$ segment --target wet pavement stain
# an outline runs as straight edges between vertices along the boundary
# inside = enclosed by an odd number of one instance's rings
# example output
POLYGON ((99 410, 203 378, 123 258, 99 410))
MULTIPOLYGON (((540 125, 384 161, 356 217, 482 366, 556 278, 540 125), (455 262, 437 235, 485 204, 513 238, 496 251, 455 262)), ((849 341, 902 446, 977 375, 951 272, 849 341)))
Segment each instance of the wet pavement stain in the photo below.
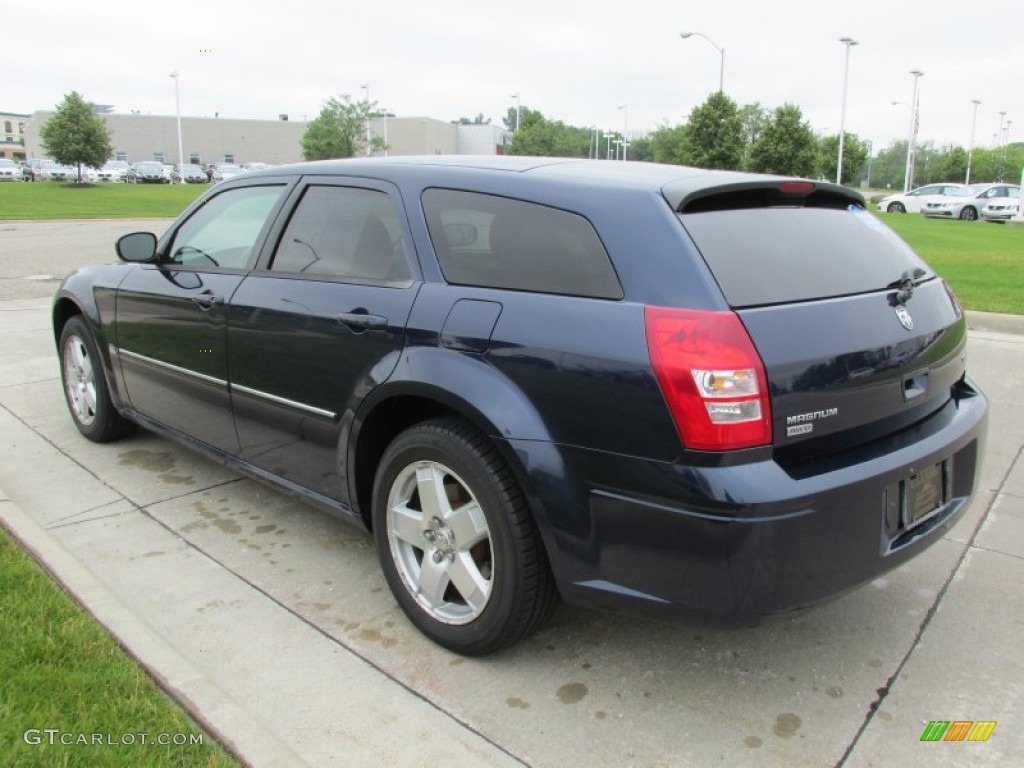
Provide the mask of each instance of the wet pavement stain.
POLYGON ((594 717, 597 719, 604 719, 607 717, 607 713, 603 710, 598 710, 594 713, 594 717))
POLYGON ((163 482, 168 484, 191 485, 195 484, 194 476, 188 476, 175 474, 171 472, 165 472, 158 475, 158 479, 163 482))
POLYGON ((395 638, 383 635, 377 630, 372 628, 366 628, 359 632, 360 639, 370 642, 379 642, 383 647, 388 648, 397 644, 397 639, 395 638))
POLYGON ((135 449, 118 453, 120 465, 136 467, 155 472, 167 472, 175 467, 176 458, 170 453, 165 451, 153 451, 146 449, 135 449))
POLYGON ((556 695, 563 704, 575 704, 582 700, 588 693, 588 687, 582 683, 574 682, 563 685, 556 691, 556 695))
POLYGON ((146 558, 153 557, 161 556, 165 555, 165 551, 152 551, 145 553, 141 556, 146 558))
POLYGON ((206 508, 201 500, 200 502, 194 502, 192 506, 201 519, 188 524, 182 527, 182 532, 187 532, 207 527, 208 525, 212 525, 225 533, 232 534, 237 534, 242 532, 241 526, 233 521, 225 519, 206 508))
POLYGON ((528 702, 517 697, 508 697, 505 701, 506 705, 511 708, 523 709, 527 709, 530 705, 528 702))
POLYGON ((745 745, 749 748, 760 748, 763 744, 762 738, 755 736, 746 736, 743 741, 745 745))
POLYGON ((802 724, 802 720, 796 715, 792 713, 779 714, 772 731, 778 736, 782 738, 792 738, 800 728, 802 724))
POLYGON ((276 525, 269 524, 255 527, 255 534, 263 534, 270 533, 276 530, 276 525))

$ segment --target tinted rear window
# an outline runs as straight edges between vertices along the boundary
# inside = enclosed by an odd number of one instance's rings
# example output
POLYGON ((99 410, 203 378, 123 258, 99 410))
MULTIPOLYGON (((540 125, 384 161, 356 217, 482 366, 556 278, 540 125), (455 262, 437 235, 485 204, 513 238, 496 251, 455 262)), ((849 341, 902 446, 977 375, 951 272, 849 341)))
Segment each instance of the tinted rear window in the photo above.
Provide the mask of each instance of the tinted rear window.
POLYGON ((857 206, 842 209, 786 207, 727 210, 680 215, 680 219, 708 264, 731 306, 744 307, 811 300, 880 290, 900 279, 906 270, 920 267, 932 274, 927 265, 893 232, 873 215, 857 206))
POLYGON ((624 294, 609 257, 591 224, 580 215, 547 206, 492 195, 431 188, 423 193, 423 203, 432 242, 446 280, 456 284, 620 300, 624 294))

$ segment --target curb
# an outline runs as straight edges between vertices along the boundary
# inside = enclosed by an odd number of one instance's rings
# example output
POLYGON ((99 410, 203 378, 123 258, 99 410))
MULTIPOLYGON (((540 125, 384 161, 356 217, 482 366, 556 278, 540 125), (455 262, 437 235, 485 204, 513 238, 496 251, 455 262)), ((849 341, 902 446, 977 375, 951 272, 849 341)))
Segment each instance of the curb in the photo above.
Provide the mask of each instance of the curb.
POLYGON ((976 331, 1024 335, 1024 316, 975 311, 965 311, 969 330, 976 331))
POLYGON ((148 672, 160 687, 188 712, 199 725, 246 766, 307 766, 306 762, 287 745, 262 728, 243 707, 208 679, 172 646, 123 604, 58 542, 30 518, 0 488, 0 524, 63 589, 112 636, 119 646, 148 672))

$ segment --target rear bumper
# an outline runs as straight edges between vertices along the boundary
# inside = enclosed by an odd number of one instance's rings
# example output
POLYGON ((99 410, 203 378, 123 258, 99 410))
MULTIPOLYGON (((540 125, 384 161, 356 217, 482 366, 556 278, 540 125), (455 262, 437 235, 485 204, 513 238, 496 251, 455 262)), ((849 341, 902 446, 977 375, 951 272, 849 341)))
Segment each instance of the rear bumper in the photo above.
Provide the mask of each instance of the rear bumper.
POLYGON ((796 467, 782 467, 772 458, 731 466, 699 466, 659 463, 575 449, 565 450, 571 475, 588 479, 589 495, 574 520, 550 513, 552 560, 562 594, 569 601, 599 607, 635 610, 680 618, 751 617, 797 610, 845 592, 907 561, 942 536, 963 514, 976 485, 987 422, 987 399, 966 382, 953 400, 929 418, 875 443, 796 467), (950 468, 945 502, 922 522, 906 530, 893 530, 892 505, 896 491, 913 475, 937 464, 950 468))

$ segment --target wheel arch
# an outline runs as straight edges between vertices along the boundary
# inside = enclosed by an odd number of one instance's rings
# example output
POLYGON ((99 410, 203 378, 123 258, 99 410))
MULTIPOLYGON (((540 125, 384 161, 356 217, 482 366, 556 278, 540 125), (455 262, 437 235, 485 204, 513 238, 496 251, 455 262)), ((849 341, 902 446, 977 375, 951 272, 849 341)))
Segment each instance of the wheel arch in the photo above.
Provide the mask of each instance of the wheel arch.
MULTIPOLYGON (((455 416, 472 425, 494 445, 514 475, 527 502, 549 556, 556 549, 545 498, 550 494, 538 486, 535 473, 564 474, 567 466, 541 415, 518 387, 481 358, 434 348, 405 355, 397 368, 403 375, 376 388, 360 407, 347 434, 348 449, 344 464, 350 503, 368 529, 372 527, 372 495, 376 469, 386 448, 401 432, 418 423, 444 416, 455 416)), ((555 484, 563 489, 573 487, 566 482, 555 484)), ((552 483, 543 482, 549 491, 552 483)))

